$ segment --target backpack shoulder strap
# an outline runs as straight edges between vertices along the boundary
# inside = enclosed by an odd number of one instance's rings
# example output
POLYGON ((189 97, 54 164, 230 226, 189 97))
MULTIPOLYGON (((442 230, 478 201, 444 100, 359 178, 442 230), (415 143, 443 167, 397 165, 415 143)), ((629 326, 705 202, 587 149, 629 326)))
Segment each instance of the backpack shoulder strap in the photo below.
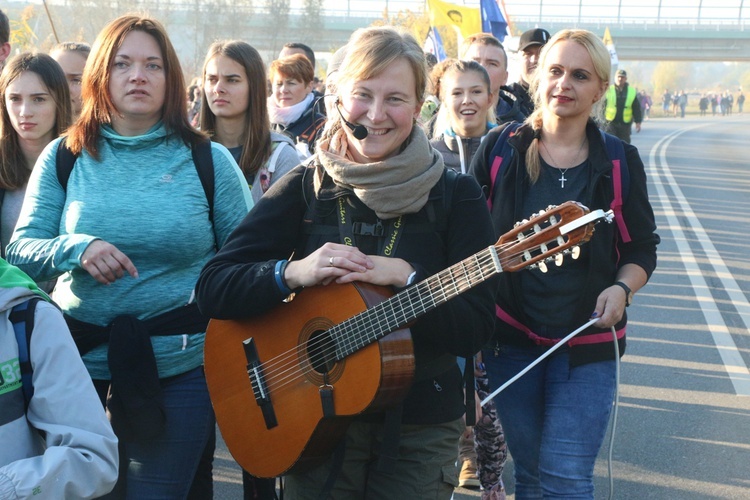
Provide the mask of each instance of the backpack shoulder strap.
POLYGON ((213 224, 214 206, 215 178, 211 144, 210 139, 199 143, 192 148, 193 161, 195 166, 208 203, 209 211, 209 221, 213 224))
POLYGON ((522 124, 517 122, 511 122, 506 125, 501 132, 492 149, 489 158, 491 159, 490 170, 490 181, 489 192, 487 196, 487 204, 490 211, 492 210, 493 202, 494 190, 497 179, 500 175, 503 164, 512 156, 513 150, 508 143, 508 139, 515 134, 522 124))
POLYGON ((610 206, 615 215, 615 219, 621 239, 626 243, 632 241, 623 215, 622 208, 624 201, 627 197, 629 192, 630 179, 628 165, 626 159, 623 142, 618 138, 600 130, 606 147, 608 155, 613 165, 612 179, 613 185, 613 199, 610 206))
POLYGON ((30 357, 31 338, 34 327, 34 322, 36 305, 41 298, 35 297, 16 305, 12 308, 9 318, 13 326, 18 346, 19 354, 19 362, 21 373, 22 383, 22 387, 25 403, 25 408, 28 409, 29 404, 34 392, 32 381, 32 376, 33 372, 30 357))
POLYGON ((67 184, 77 158, 77 156, 66 146, 66 138, 64 137, 59 143, 56 155, 56 169, 58 181, 65 191, 67 190, 67 184))

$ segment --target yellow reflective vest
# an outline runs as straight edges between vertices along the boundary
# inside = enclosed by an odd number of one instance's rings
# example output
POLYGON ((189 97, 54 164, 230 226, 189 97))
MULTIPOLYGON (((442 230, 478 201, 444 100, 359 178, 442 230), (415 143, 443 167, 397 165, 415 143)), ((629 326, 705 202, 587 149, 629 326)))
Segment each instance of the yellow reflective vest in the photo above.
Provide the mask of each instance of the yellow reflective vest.
MULTIPOLYGON (((617 112, 617 99, 616 86, 611 84, 606 93, 606 102, 605 117, 606 121, 613 121, 617 112)), ((624 108, 623 111, 623 123, 631 123, 633 118, 632 105, 636 97, 636 89, 628 84, 624 108)))

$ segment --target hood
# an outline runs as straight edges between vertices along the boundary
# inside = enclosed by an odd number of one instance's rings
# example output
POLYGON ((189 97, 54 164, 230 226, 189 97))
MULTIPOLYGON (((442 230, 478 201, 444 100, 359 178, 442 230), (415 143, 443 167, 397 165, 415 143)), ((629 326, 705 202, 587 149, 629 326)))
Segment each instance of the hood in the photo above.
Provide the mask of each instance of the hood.
POLYGON ((36 295, 50 301, 49 297, 41 290, 38 287, 35 282, 28 277, 24 272, 0 258, 0 311, 4 311, 23 301, 36 295))
POLYGON ((295 147, 295 144, 293 140, 287 135, 274 132, 271 132, 271 141, 277 143, 286 143, 292 146, 293 147, 295 147))
POLYGON ((49 299, 41 293, 35 293, 27 288, 21 287, 15 287, 13 288, 0 288, 0 313, 3 313, 16 305, 36 296, 40 296, 46 300, 49 299))

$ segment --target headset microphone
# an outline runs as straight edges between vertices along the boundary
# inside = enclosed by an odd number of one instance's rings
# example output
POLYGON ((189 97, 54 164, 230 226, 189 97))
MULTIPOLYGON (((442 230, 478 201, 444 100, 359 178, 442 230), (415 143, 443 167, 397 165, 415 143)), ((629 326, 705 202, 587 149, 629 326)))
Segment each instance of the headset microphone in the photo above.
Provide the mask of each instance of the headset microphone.
POLYGON ((366 138, 368 134, 366 127, 360 124, 356 125, 346 120, 340 110, 340 103, 337 98, 336 104, 336 108, 342 120, 347 127, 352 131, 352 135, 358 140, 362 140, 366 138))

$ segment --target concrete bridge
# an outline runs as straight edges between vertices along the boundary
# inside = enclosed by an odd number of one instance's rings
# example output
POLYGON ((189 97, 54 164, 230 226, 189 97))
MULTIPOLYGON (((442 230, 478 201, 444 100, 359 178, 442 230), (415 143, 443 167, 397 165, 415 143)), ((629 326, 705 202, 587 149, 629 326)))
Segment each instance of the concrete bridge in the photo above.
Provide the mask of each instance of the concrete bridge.
MULTIPOLYGON (((384 19, 385 12, 391 18, 406 10, 421 16, 425 8, 425 0, 323 0, 319 12, 305 11, 302 0, 266 0, 98 0, 95 10, 84 0, 47 0, 61 39, 83 39, 91 42, 104 24, 117 15, 135 10, 148 12, 166 25, 185 65, 192 71, 199 67, 209 43, 216 39, 239 38, 253 45, 270 61, 286 41, 303 41, 321 52, 332 51, 344 44, 354 30, 384 19)), ((588 29, 600 35, 609 27, 620 60, 750 61, 750 0, 681 0, 679 7, 666 0, 504 0, 515 34, 538 25, 554 32, 564 28, 576 27, 588 29)), ((39 0, 9 0, 4 8, 13 20, 26 5, 34 4, 43 13, 39 0)), ((49 39, 48 21, 42 13, 34 24, 38 40, 49 39)), ((448 0, 466 6, 479 5, 479 0, 448 0)))

